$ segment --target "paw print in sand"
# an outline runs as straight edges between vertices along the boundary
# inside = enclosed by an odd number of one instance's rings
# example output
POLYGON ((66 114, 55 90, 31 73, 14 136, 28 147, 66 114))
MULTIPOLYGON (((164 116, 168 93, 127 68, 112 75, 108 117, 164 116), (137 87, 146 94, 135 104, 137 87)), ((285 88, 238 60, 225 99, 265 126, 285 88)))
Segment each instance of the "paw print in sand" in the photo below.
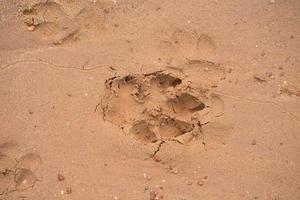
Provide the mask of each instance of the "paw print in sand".
POLYGON ((109 121, 120 127, 126 134, 130 135, 137 140, 146 143, 152 143, 170 140, 185 144, 200 136, 201 132, 201 126, 208 122, 212 112, 212 97, 209 87, 194 85, 192 80, 185 74, 177 70, 168 69, 147 74, 131 74, 124 76, 112 77, 106 81, 106 93, 102 102, 102 111, 104 119, 109 121))

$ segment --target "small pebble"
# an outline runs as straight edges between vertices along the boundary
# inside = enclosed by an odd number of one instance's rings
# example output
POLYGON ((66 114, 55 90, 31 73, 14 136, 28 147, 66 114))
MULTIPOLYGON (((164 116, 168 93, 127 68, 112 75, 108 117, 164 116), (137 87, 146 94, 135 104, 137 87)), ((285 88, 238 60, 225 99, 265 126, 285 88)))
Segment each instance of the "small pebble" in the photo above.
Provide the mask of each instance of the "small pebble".
POLYGON ((143 175, 144 179, 149 180, 151 180, 151 177, 145 173, 143 173, 143 175))
POLYGON ((64 176, 62 174, 58 174, 58 176, 57 177, 59 181, 61 181, 65 180, 64 176))
POLYGON ((71 194, 72 192, 72 188, 71 187, 67 187, 66 192, 67 194, 71 194))
POLYGON ((103 9, 104 13, 108 14, 109 12, 109 10, 107 9, 103 9))
POLYGON ((233 69, 232 68, 228 68, 227 71, 227 73, 231 73, 233 69))
POLYGON ((158 194, 156 191, 152 190, 151 190, 149 194, 150 196, 150 200, 156 200, 156 198, 158 194))
POLYGON ((256 145, 257 144, 256 139, 253 139, 251 143, 252 145, 256 145))
POLYGON ((29 26, 28 29, 28 31, 34 31, 35 30, 35 26, 31 25, 33 26, 29 26))
POLYGON ((169 172, 174 174, 178 174, 178 172, 177 168, 173 168, 172 166, 169 166, 169 172))
POLYGON ((192 185, 192 182, 190 181, 185 182, 188 184, 186 185, 192 185))
POLYGON ((171 172, 174 174, 178 174, 178 170, 177 169, 173 169, 171 172))
POLYGON ((153 155, 155 156, 153 158, 155 162, 161 162, 161 158, 157 155, 153 155))
POLYGON ((202 181, 198 181, 197 183, 199 186, 203 186, 203 182, 202 181))
POLYGON ((149 187, 147 186, 145 186, 144 191, 145 192, 149 190, 149 187))

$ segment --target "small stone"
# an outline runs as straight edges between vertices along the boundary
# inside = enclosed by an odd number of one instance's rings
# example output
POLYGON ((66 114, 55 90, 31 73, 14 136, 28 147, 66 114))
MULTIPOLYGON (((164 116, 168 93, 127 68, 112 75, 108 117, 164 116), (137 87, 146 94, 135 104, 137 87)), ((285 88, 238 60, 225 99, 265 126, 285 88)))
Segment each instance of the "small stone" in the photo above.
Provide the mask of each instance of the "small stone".
POLYGON ((251 145, 256 145, 257 144, 256 139, 253 139, 251 143, 251 145))
POLYGON ((173 168, 172 166, 169 166, 169 172, 174 174, 178 174, 178 172, 177 168, 173 168))
POLYGON ((57 178, 58 178, 59 181, 64 181, 65 179, 65 178, 62 174, 58 174, 57 178))
POLYGON ((281 95, 282 94, 282 90, 280 89, 279 88, 276 92, 277 95, 281 95))
POLYGON ((190 181, 185 182, 188 184, 186 185, 192 185, 192 182, 190 181))
POLYGON ((145 173, 143 173, 143 175, 144 179, 149 180, 151 180, 151 177, 145 173))
POLYGON ((150 196, 150 200, 156 200, 156 198, 158 194, 156 191, 152 190, 151 190, 149 194, 150 196))
POLYGON ((155 156, 153 158, 155 162, 161 162, 161 158, 157 155, 153 155, 155 156))
POLYGON ((202 181, 198 181, 197 183, 199 186, 203 186, 203 182, 202 181))
POLYGON ((108 14, 109 12, 109 10, 107 9, 103 9, 104 13, 108 14))
POLYGON ((67 187, 66 192, 67 194, 71 194, 72 192, 72 188, 71 187, 67 187))
POLYGON ((204 180, 208 179, 208 176, 204 176, 203 178, 204 180))
POLYGON ((28 31, 34 31, 35 30, 35 26, 32 25, 28 27, 28 31))
POLYGON ((145 192, 149 190, 149 187, 147 186, 145 186, 144 191, 145 192))
POLYGON ((233 69, 232 68, 228 68, 227 71, 227 73, 231 73, 233 69))

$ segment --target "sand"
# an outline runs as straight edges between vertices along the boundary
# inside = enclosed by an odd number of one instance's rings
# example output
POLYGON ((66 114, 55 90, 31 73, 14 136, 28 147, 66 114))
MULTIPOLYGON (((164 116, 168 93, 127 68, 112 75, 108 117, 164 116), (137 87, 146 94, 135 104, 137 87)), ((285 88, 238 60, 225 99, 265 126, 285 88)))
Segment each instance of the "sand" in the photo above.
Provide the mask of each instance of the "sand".
POLYGON ((227 199, 296 200, 300 199, 300 25, 300 1, 294 0, 230 0, 226 1, 216 0, 112 0, 1 0, 0 8, 0 200, 78 199, 97 200, 174 200, 227 199))

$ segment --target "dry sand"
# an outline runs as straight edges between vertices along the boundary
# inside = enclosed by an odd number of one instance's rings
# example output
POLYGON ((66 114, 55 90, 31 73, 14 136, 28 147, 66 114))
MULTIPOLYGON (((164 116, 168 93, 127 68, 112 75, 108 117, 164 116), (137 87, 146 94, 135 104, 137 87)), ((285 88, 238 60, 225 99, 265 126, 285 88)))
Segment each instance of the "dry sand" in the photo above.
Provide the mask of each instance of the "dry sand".
POLYGON ((296 200, 300 198, 300 0, 132 0, 0 0, 0 200, 39 200, 62 199, 83 200, 200 200, 223 199, 296 200))

